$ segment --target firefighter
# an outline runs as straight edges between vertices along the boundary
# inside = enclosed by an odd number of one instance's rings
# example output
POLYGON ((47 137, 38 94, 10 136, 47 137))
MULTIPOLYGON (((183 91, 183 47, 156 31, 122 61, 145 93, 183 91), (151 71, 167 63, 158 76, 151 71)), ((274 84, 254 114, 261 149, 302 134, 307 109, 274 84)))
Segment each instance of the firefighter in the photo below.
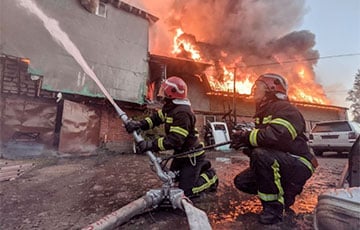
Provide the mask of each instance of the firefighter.
POLYGON ((254 117, 255 119, 255 128, 250 131, 240 131, 232 134, 232 141, 231 148, 238 149, 243 146, 243 152, 250 157, 250 167, 239 174, 234 179, 234 185, 241 191, 252 194, 257 194, 262 204, 263 209, 259 216, 259 222, 263 224, 273 224, 282 221, 284 210, 291 212, 290 206, 294 203, 296 195, 301 193, 304 185, 311 176, 317 166, 316 158, 311 154, 307 142, 308 138, 304 135, 305 129, 305 122, 303 117, 296 107, 290 104, 287 94, 287 82, 282 76, 272 73, 267 73, 258 77, 253 87, 252 91, 255 101, 256 109, 254 117))
MULTIPOLYGON (((143 153, 149 150, 155 152, 167 150, 174 150, 173 154, 177 154, 194 149, 203 147, 203 144, 199 141, 197 129, 195 128, 196 118, 191 108, 191 104, 187 97, 187 85, 180 77, 172 76, 167 79, 161 84, 159 96, 163 98, 164 104, 161 109, 152 115, 140 121, 131 120, 124 126, 129 134, 138 129, 145 130, 151 129, 164 123, 165 132, 166 136, 150 141, 142 141, 136 144, 137 152, 143 153)), ((210 161, 205 158, 205 151, 202 150, 189 155, 176 157, 171 161, 170 170, 178 174, 176 179, 179 183, 178 186, 183 190, 185 195, 189 197, 197 196, 204 191, 216 191, 218 180, 215 170, 211 166, 210 161)))

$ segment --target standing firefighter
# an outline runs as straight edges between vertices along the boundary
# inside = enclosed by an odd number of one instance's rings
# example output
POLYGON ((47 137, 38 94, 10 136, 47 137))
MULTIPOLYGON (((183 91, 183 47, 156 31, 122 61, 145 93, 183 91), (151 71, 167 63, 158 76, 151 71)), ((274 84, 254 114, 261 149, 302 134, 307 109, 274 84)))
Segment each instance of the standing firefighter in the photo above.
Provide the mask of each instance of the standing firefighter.
POLYGON ((234 179, 234 184, 241 191, 252 194, 257 194, 261 201, 263 208, 262 212, 259 217, 259 222, 263 224, 273 224, 282 221, 283 211, 289 211, 295 200, 295 196, 301 193, 304 185, 311 176, 317 166, 317 162, 314 156, 311 154, 307 144, 307 138, 304 134, 305 130, 305 122, 303 116, 294 106, 289 103, 287 95, 287 84, 284 78, 276 74, 268 73, 263 75, 259 76, 254 85, 252 91, 256 103, 255 124, 255 128, 251 131, 239 132, 233 133, 231 147, 235 149, 242 147, 249 147, 243 151, 250 157, 250 167, 239 174, 234 179))
MULTIPOLYGON (((159 96, 164 97, 164 103, 163 107, 151 116, 139 121, 131 121, 126 124, 125 129, 130 133, 138 129, 145 130, 151 129, 164 123, 165 131, 166 136, 158 138, 152 141, 142 141, 137 144, 137 152, 142 153, 149 150, 155 152, 173 149, 175 154, 177 154, 194 149, 203 147, 198 138, 198 133, 195 127, 196 119, 192 111, 190 102, 187 98, 187 85, 181 78, 173 76, 164 81, 161 86, 159 96)), ((205 151, 202 150, 186 156, 175 157, 171 163, 170 170, 178 173, 177 179, 179 183, 179 188, 183 189, 186 196, 190 197, 195 196, 206 190, 216 190, 218 183, 218 179, 214 171, 211 167, 211 162, 205 159, 205 151)))

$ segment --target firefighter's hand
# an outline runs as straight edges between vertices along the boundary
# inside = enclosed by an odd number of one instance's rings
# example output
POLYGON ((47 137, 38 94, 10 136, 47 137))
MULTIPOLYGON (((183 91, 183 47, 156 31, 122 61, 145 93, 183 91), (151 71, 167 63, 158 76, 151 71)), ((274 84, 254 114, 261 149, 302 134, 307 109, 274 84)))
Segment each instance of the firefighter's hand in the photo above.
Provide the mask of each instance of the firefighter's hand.
POLYGON ((248 131, 236 131, 232 133, 231 137, 231 141, 230 148, 237 150, 242 147, 246 147, 250 146, 249 137, 250 132, 248 131))
POLYGON ((153 146, 152 141, 140 141, 140 142, 136 144, 136 153, 138 154, 142 154, 149 150, 152 150, 153 146))
POLYGON ((140 121, 137 121, 132 120, 128 121, 125 125, 125 128, 128 133, 133 133, 135 131, 140 129, 141 128, 141 124, 140 121))

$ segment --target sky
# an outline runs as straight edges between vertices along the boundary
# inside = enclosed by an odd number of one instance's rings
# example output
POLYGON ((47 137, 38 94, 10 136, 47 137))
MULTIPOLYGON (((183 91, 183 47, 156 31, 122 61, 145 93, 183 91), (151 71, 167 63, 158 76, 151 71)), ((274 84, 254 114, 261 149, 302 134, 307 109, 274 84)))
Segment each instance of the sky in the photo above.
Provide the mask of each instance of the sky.
POLYGON ((349 107, 350 103, 345 100, 347 96, 347 91, 353 88, 356 73, 360 68, 360 0, 306 0, 307 12, 303 18, 303 22, 299 29, 305 29, 310 31, 315 34, 316 46, 313 48, 319 51, 320 57, 324 57, 351 54, 359 54, 354 56, 348 56, 329 58, 320 58, 315 68, 316 79, 323 87, 327 96, 331 99, 334 105, 349 107))

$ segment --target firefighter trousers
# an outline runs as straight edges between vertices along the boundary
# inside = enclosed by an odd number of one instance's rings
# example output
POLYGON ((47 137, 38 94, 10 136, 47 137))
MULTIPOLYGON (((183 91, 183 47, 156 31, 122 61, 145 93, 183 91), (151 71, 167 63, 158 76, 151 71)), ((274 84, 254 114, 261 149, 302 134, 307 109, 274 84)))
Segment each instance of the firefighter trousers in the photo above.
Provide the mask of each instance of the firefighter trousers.
POLYGON ((302 192, 303 187, 312 174, 312 171, 300 158, 287 153, 271 149, 263 148, 255 148, 252 152, 250 159, 250 167, 239 174, 234 179, 234 185, 241 191, 252 194, 258 194, 260 199, 265 202, 269 201, 270 202, 276 201, 282 204, 288 209, 295 201, 295 197, 302 192))
POLYGON ((207 190, 216 190, 218 183, 218 179, 214 169, 211 168, 211 164, 209 160, 205 159, 204 155, 193 157, 176 158, 171 162, 170 170, 175 172, 178 171, 178 177, 176 178, 178 182, 178 187, 183 190, 185 195, 190 197, 197 194, 207 190))

